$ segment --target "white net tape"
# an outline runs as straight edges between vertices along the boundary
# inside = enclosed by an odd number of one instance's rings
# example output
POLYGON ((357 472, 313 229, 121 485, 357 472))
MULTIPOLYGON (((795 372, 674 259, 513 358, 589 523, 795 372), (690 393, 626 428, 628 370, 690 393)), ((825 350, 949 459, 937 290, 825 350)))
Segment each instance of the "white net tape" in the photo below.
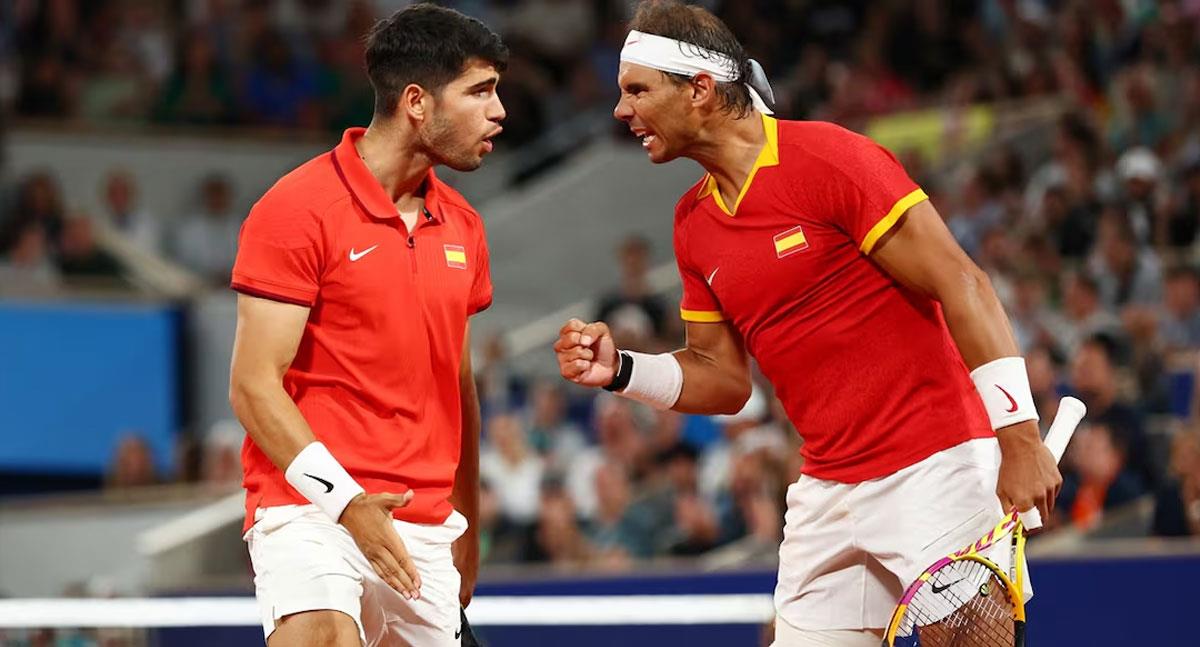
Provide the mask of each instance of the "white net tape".
MULTIPOLYGON (((559 596, 496 596, 476 598, 469 608, 471 624, 482 626, 584 625, 630 625, 757 624, 771 622, 775 614, 772 596, 765 594, 723 594, 713 595, 559 596)), ((0 628, 29 628, 258 626, 261 618, 255 599, 250 597, 207 597, 199 598, 103 599, 18 599, 0 600, 0 628)))

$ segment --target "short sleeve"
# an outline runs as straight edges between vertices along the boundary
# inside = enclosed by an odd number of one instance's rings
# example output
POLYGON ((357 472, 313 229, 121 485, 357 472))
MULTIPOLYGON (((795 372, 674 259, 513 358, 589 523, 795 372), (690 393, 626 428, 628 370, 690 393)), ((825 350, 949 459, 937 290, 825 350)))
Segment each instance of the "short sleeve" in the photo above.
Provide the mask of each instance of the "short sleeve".
POLYGON ((829 189, 826 193, 830 200, 828 217, 851 236, 863 254, 870 254, 876 244, 898 221, 909 208, 927 199, 927 195, 909 176, 901 164, 888 150, 866 137, 842 129, 835 155, 827 156, 828 162, 834 167, 829 189))
POLYGON ((321 234, 317 220, 305 211, 284 209, 259 201, 243 224, 239 236, 238 249, 232 275, 231 287, 236 291, 253 296, 311 307, 315 302, 319 291, 324 255, 321 234))
POLYGON ((477 253, 477 260, 474 264, 475 272, 468 304, 468 314, 475 314, 487 309, 491 305, 493 298, 493 286, 490 276, 490 255, 484 231, 481 222, 477 229, 478 241, 476 245, 477 253))
POLYGON ((709 279, 690 263, 686 247, 686 230, 677 217, 674 240, 674 251, 683 289, 680 307, 680 316, 685 321, 697 323, 708 323, 724 321, 726 317, 723 312, 716 296, 710 288, 709 279))

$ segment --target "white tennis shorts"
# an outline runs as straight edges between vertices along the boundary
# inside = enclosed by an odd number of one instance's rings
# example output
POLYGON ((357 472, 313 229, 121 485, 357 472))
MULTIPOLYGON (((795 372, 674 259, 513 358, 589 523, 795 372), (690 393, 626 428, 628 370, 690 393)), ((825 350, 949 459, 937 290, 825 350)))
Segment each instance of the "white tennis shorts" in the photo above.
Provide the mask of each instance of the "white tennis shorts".
POLYGON ((345 528, 335 523, 313 505, 288 505, 258 509, 255 524, 245 534, 255 574, 254 582, 265 637, 269 638, 278 620, 286 615, 315 610, 336 610, 351 616, 358 626, 362 642, 369 647, 380 645, 450 646, 460 644, 460 575, 453 564, 451 545, 467 528, 467 520, 456 511, 440 526, 393 521, 422 579, 419 600, 406 600, 376 574, 345 528))
MULTIPOLYGON (((854 485, 803 476, 789 487, 775 603, 777 614, 794 628, 813 630, 879 629, 885 627, 903 590, 934 561, 977 540, 1000 521, 1003 509, 995 493, 1000 461, 999 445, 995 439, 974 439, 943 451, 888 476, 854 485)), ((1001 568, 1007 569, 1009 552, 1002 545, 991 556, 1001 568)))

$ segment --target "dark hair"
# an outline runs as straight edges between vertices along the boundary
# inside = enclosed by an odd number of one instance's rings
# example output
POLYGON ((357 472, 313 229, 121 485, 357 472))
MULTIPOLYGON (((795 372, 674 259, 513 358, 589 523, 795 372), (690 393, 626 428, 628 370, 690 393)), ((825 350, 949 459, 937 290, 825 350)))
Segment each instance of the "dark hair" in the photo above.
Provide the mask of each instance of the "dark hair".
POLYGON ((1110 365, 1116 366, 1121 363, 1123 353, 1123 349, 1120 341, 1110 333, 1100 332, 1088 336, 1083 343, 1086 346, 1090 346, 1100 350, 1110 365))
MULTIPOLYGON (((736 67, 735 82, 718 82, 715 87, 722 104, 722 110, 740 117, 748 115, 753 104, 744 80, 750 77, 749 58, 742 45, 726 25, 717 17, 702 7, 685 4, 677 0, 649 0, 640 4, 630 25, 630 29, 673 39, 694 47, 687 53, 700 56, 701 49, 719 53, 732 59, 736 67)), ((690 76, 664 72, 662 73, 676 84, 690 82, 690 76)))
POLYGON ((1182 279, 1186 279, 1195 282, 1200 282, 1200 272, 1195 268, 1189 265, 1183 264, 1176 264, 1169 267, 1166 273, 1165 281, 1172 281, 1182 279))
POLYGON ((478 20, 453 10, 430 4, 417 4, 406 8, 377 23, 366 37, 366 72, 375 91, 375 114, 389 116, 395 112, 400 94, 408 84, 416 84, 435 94, 461 74, 471 59, 479 59, 495 66, 499 72, 506 68, 508 51, 499 36, 478 20))

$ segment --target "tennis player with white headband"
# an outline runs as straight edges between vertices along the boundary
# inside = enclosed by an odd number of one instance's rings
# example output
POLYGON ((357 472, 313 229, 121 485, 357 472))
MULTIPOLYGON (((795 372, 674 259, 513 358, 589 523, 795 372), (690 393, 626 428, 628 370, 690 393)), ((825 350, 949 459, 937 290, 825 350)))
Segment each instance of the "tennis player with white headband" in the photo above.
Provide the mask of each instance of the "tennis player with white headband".
POLYGON ((889 152, 868 139, 829 123, 779 120, 768 116, 773 99, 765 76, 725 25, 706 10, 671 0, 641 4, 621 55, 616 118, 627 123, 655 164, 683 157, 697 161, 708 173, 682 196, 674 211, 674 251, 683 285, 681 312, 688 340, 684 350, 656 355, 620 350, 605 323, 571 320, 562 327, 555 349, 563 378, 665 409, 701 414, 733 413, 741 408, 750 394, 749 356, 755 358, 804 440, 802 477, 789 487, 776 598, 776 644, 782 647, 825 645, 875 647, 902 590, 928 563, 987 532, 1003 509, 1051 511, 1061 480, 1053 457, 1042 444, 1026 371, 1005 313, 987 277, 961 249, 926 196, 889 152))

